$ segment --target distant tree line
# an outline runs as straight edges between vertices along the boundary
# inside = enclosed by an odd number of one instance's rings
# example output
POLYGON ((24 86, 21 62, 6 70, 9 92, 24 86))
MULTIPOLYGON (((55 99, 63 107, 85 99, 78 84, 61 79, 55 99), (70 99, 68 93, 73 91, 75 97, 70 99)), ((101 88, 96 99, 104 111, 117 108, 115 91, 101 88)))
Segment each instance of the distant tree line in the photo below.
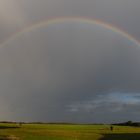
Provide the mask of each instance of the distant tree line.
POLYGON ((138 122, 126 121, 128 122, 118 123, 113 124, 113 125, 126 126, 131 126, 140 127, 140 122, 138 122))

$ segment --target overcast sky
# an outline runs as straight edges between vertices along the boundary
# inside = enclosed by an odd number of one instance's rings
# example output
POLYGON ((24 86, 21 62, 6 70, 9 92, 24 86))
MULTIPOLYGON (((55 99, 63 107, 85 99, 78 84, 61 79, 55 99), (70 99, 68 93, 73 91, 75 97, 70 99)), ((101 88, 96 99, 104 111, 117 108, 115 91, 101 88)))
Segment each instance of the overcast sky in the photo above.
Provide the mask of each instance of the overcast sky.
MULTIPOLYGON (((136 121, 140 121, 140 84, 140 46, 122 34, 115 32, 100 25, 87 23, 82 20, 75 21, 74 18, 68 21, 66 20, 37 28, 22 33, 10 41, 0 48, 0 120, 23 121, 65 122, 92 123, 120 122, 129 120, 136 121)), ((139 41, 140 37, 140 8, 140 0, 64 0, 0 0, 0 43, 6 42, 12 35, 28 26, 51 18, 72 17, 80 17, 84 19, 97 19, 115 26, 129 34, 139 41)))

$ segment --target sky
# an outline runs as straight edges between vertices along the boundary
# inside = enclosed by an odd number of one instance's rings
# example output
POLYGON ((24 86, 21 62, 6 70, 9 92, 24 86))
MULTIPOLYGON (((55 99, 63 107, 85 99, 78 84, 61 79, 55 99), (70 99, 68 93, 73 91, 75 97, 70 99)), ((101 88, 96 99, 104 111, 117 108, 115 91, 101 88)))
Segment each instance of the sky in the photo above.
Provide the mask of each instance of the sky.
POLYGON ((61 122, 84 123, 109 123, 129 121, 140 121, 139 114, 140 116, 140 77, 139 73, 140 69, 140 31, 139 27, 140 23, 140 8, 139 10, 140 1, 137 0, 70 0, 0 0, 0 87, 0 120, 13 121, 24 121, 61 122), (117 28, 113 30, 104 26, 94 21, 98 20, 117 28), (57 19, 61 20, 47 24, 50 19, 57 19), (46 23, 37 27, 38 23, 43 23, 44 20, 46 23), (131 35, 133 39, 126 35, 127 34, 131 35))

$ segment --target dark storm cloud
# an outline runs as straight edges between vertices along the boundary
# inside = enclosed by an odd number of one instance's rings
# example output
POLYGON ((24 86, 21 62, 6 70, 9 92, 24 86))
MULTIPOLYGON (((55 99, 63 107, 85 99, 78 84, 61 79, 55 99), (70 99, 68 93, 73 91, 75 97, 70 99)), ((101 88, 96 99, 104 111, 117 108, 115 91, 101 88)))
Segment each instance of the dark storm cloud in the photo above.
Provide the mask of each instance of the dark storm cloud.
MULTIPOLYGON (((131 119, 138 120, 139 113, 138 109, 140 105, 140 89, 139 85, 140 79, 139 73, 140 69, 140 49, 136 44, 129 41, 126 37, 103 28, 96 25, 86 25, 83 23, 78 22, 78 23, 71 22, 51 25, 48 27, 43 27, 21 35, 1 48, 0 55, 0 64, 1 68, 0 73, 0 83, 1 95, 0 102, 1 104, 0 111, 3 115, 0 119, 34 121, 60 121, 83 122, 103 122, 129 120, 131 119)), ((12 6, 16 8, 5 14, 4 13, 5 18, 0 17, 3 22, 8 23, 1 26, 1 41, 7 35, 17 29, 37 21, 51 17, 72 16, 81 16, 90 17, 103 20, 117 25, 127 30, 138 38, 139 34, 138 25, 139 27, 139 1, 121 0, 116 1, 108 0, 73 0, 69 1, 63 0, 43 0, 41 1, 35 0, 13 1, 12 6), (7 20, 14 21, 11 25, 7 20), (20 11, 15 15, 16 10, 20 11)), ((8 5, 4 7, 8 9, 8 5)))
POLYGON ((116 92, 105 95, 107 94, 101 95, 99 93, 97 97, 91 100, 80 102, 78 102, 67 107, 69 113, 70 112, 75 116, 81 113, 84 119, 85 117, 84 113, 88 115, 86 116, 89 120, 87 121, 93 121, 93 117, 96 121, 101 122, 114 122, 116 117, 118 121, 124 121, 128 119, 133 119, 138 120, 139 113, 138 109, 140 105, 140 100, 135 97, 137 94, 136 95, 133 93, 130 94, 126 93, 114 93, 116 92), (129 118, 125 117, 129 114, 129 118), (124 99, 123 97, 124 95, 124 99), (120 99, 121 97, 121 101, 120 99))
MULTIPOLYGON (((7 118, 10 118, 20 120, 28 120, 33 121, 37 120, 48 121, 79 121, 88 122, 92 121, 91 116, 94 116, 93 112, 94 108, 96 113, 106 112, 112 114, 112 110, 108 110, 108 106, 114 106, 114 110, 119 111, 122 109, 123 104, 126 104, 126 101, 115 101, 107 102, 114 92, 120 91, 124 97, 123 93, 135 93, 140 91, 138 83, 140 79, 138 74, 140 69, 139 59, 140 59, 138 46, 119 34, 110 31, 96 25, 87 25, 80 23, 69 22, 51 25, 47 28, 42 28, 23 34, 7 44, 1 50, 0 54, 1 76, 1 95, 7 103, 9 110, 13 114, 7 118), (72 114, 74 110, 77 110, 76 114, 72 114), (80 114, 82 114, 83 118, 79 118, 80 114), (85 28, 84 33, 83 32, 82 28, 85 28), (102 102, 101 98, 105 98, 102 102)), ((126 96, 127 100, 131 100, 137 104, 134 106, 139 106, 139 102, 132 96, 126 96)), ((134 104, 129 104, 127 107, 131 106, 133 108, 134 104)), ((95 118, 92 120, 100 121, 95 118)), ((120 92, 117 96, 121 96, 120 92)))

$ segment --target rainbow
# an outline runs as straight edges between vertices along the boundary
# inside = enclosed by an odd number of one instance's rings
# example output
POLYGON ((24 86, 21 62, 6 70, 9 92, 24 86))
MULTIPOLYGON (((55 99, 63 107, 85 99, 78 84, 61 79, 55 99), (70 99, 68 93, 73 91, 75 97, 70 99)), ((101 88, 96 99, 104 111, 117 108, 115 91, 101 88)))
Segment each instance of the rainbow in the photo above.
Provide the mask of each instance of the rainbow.
POLYGON ((137 45, 140 46, 140 41, 136 39, 136 38, 119 28, 118 27, 108 23, 104 22, 103 21, 89 18, 79 17, 60 17, 58 18, 53 18, 46 20, 41 21, 30 25, 24 28, 19 31, 18 31, 13 34, 7 39, 2 43, 1 42, 0 47, 4 47, 6 44, 15 39, 21 35, 23 34, 31 31, 41 27, 46 26, 53 24, 62 23, 66 21, 68 22, 71 21, 76 21, 88 24, 97 25, 105 28, 113 32, 115 32, 121 35, 137 45))

